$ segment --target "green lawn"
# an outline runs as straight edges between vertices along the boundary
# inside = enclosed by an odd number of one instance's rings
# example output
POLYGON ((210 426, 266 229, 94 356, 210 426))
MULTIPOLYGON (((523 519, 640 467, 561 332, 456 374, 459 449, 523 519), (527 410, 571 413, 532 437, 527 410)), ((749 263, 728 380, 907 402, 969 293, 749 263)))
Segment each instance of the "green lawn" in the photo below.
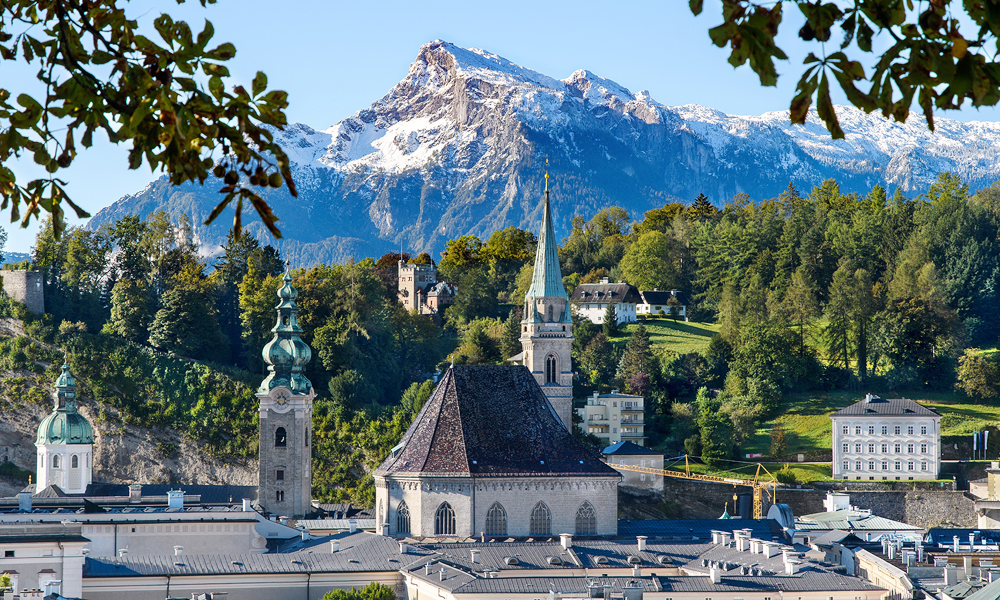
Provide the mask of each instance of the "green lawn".
POLYGON ((715 323, 707 323, 685 322, 680 320, 676 322, 667 318, 651 319, 626 325, 620 328, 619 336, 611 337, 610 341, 617 347, 624 346, 640 323, 645 326, 654 348, 669 350, 682 354, 694 352, 703 352, 708 347, 711 337, 718 332, 719 325, 715 323))
MULTIPOLYGON (((826 393, 792 394, 786 396, 779 410, 780 416, 761 425, 752 441, 745 445, 745 452, 752 453, 756 452, 767 453, 769 449, 771 429, 775 422, 780 422, 785 429, 789 453, 829 450, 832 442, 830 414, 838 409, 862 399, 863 395, 859 393, 839 391, 826 393)), ((942 416, 942 436, 966 435, 990 425, 996 425, 1000 420, 1000 407, 968 404, 951 393, 921 393, 904 395, 939 412, 942 416)))
MULTIPOLYGON (((714 469, 702 464, 692 464, 690 468, 692 473, 697 473, 723 477, 731 477, 752 480, 756 470, 756 463, 750 464, 741 464, 734 462, 731 467, 724 470, 714 469)), ((803 464, 789 463, 788 467, 794 473, 797 480, 803 482, 828 479, 832 477, 830 464, 803 464)), ((785 466, 785 463, 762 463, 767 470, 773 473, 785 466)), ((684 472, 684 464, 682 460, 681 462, 671 466, 669 469, 684 472)), ((767 475, 762 473, 763 479, 769 479, 767 475)))

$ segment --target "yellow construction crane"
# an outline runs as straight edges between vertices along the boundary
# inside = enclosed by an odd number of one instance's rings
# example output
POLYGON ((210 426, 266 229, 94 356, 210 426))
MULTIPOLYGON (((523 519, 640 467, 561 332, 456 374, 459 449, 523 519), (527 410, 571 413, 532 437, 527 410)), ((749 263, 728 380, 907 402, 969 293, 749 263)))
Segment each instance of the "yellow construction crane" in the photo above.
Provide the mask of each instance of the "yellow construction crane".
POLYGON ((762 464, 758 463, 756 472, 752 480, 699 474, 690 472, 690 467, 687 456, 685 456, 685 472, 674 471, 609 462, 609 466, 619 470, 658 475, 682 479, 732 484, 734 487, 739 485, 751 487, 753 491, 753 519, 763 519, 762 493, 767 493, 770 503, 775 504, 775 490, 778 484, 777 480, 762 464), (770 480, 763 480, 763 475, 768 476, 770 480))

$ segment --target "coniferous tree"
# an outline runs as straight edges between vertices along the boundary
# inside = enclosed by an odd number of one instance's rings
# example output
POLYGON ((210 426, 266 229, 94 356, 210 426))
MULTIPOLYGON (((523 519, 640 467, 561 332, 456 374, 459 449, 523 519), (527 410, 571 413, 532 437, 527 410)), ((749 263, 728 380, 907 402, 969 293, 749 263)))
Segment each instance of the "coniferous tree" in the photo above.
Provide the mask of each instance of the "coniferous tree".
POLYGON ((617 313, 615 303, 609 302, 607 306, 603 317, 602 330, 605 337, 613 337, 617 335, 618 331, 618 324, 617 313))
POLYGON ((629 391, 630 384, 636 375, 645 374, 651 378, 658 375, 655 360, 652 353, 650 340, 646 328, 641 324, 636 327, 623 352, 618 368, 617 377, 623 388, 629 391))
POLYGON ((850 347, 852 324, 852 316, 854 312, 854 300, 856 289, 851 266, 849 261, 844 260, 835 273, 828 293, 829 297, 825 312, 828 322, 825 332, 828 355, 832 363, 841 363, 844 369, 849 369, 850 363, 850 347))
POLYGON ((521 336, 520 313, 517 307, 510 311, 508 318, 505 321, 500 344, 501 348, 502 359, 505 360, 521 352, 520 334, 521 336))
POLYGON ((702 192, 694 200, 688 210, 689 218, 696 221, 710 218, 716 215, 719 211, 708 199, 702 192))
POLYGON ((128 279, 122 279, 115 283, 111 296, 111 313, 110 318, 104 329, 105 332, 122 337, 127 340, 139 343, 146 343, 149 335, 149 328, 155 315, 155 301, 147 284, 143 281, 138 282, 128 279))

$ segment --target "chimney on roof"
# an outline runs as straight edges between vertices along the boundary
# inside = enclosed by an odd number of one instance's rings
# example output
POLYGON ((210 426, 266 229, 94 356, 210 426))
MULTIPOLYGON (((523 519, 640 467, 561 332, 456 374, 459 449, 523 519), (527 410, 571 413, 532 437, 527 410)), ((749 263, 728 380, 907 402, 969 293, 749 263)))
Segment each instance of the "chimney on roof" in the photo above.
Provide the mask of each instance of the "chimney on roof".
POLYGON ((252 510, 252 501, 249 499, 243 499, 242 502, 242 508, 243 512, 251 512, 252 510))
POLYGON ((24 492, 19 492, 18 497, 18 507, 20 511, 25 512, 32 512, 32 492, 24 492))
POLYGON ((798 572, 801 565, 801 561, 797 560, 790 560, 785 563, 785 571, 786 575, 792 575, 798 572))
POLYGON ((338 540, 333 540, 330 545, 331 549, 331 553, 335 553, 339 552, 340 548, 340 544, 338 540))
POLYGON ((184 492, 181 490, 170 490, 167 492, 168 500, 168 508, 175 509, 183 508, 184 504, 184 492))
POLYGON ((573 543, 573 535, 568 533, 561 533, 560 536, 560 541, 561 545, 564 549, 568 549, 572 547, 573 543))
POLYGON ((357 520, 355 519, 349 519, 348 522, 349 528, 349 532, 353 534, 354 533, 356 533, 357 529, 357 520))
POLYGON ((641 567, 637 566, 634 566, 632 570, 632 576, 635 577, 641 577, 641 567))
POLYGON ((643 536, 639 535, 641 536, 637 536, 637 542, 638 550, 641 552, 646 550, 646 546, 647 536, 643 536))
POLYGON ((135 503, 140 502, 142 497, 142 486, 139 484, 129 484, 129 503, 135 503))
POLYGON ((716 566, 712 566, 709 571, 710 578, 712 583, 717 584, 721 582, 721 569, 716 566))
POLYGON ((128 552, 127 548, 123 548, 118 550, 119 559, 120 558, 122 558, 128 554, 128 552))
POLYGON ((479 561, 480 551, 479 549, 471 549, 470 552, 471 557, 471 561, 473 564, 477 564, 481 561, 479 561))
POLYGON ((609 278, 607 277, 602 277, 600 283, 603 284, 609 284, 609 278))
POLYGON ((405 543, 404 541, 400 541, 399 544, 399 548, 400 554, 407 554, 410 550, 411 549, 409 544, 405 543))
POLYGON ((174 555, 177 556, 181 556, 183 553, 183 546, 177 545, 173 546, 174 551, 174 555))
POLYGON ((444 581, 445 577, 446 571, 444 567, 440 567, 439 575, 440 581, 444 581))

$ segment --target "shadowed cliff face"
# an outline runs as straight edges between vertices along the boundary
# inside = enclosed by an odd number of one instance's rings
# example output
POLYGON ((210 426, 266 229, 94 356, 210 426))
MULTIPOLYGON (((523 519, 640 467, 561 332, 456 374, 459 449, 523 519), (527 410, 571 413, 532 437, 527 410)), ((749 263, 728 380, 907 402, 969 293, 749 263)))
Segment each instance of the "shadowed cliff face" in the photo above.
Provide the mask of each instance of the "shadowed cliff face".
MULTIPOLYGON (((875 184, 919 194, 943 170, 955 171, 974 187, 988 184, 1000 174, 1000 125, 941 120, 933 135, 918 116, 901 125, 846 107, 837 107, 847 138, 833 142, 813 114, 805 126, 791 126, 784 112, 741 118, 699 106, 665 107, 643 92, 633 93, 614 82, 582 69, 559 81, 481 50, 467 50, 438 40, 422 46, 406 77, 370 106, 322 132, 298 123, 277 134, 290 156, 300 196, 292 199, 283 189, 263 193, 280 218, 284 239, 274 242, 249 213, 244 221, 259 238, 276 244, 298 265, 380 255, 393 249, 439 253, 445 241, 467 233, 485 236, 509 225, 535 230, 546 156, 551 161, 553 214, 558 236, 567 235, 573 216, 589 217, 606 206, 621 205, 636 219, 645 211, 671 201, 689 202, 701 192, 718 204, 743 191, 758 200, 777 196, 791 182, 804 192, 828 178, 837 178, 842 190, 866 193, 875 184)), ((217 202, 220 182, 173 187, 162 178, 96 214, 91 227, 131 214, 145 215, 156 210, 190 214, 194 223, 202 223, 217 202)), ((212 227, 197 227, 197 238, 216 252, 233 217, 227 210, 212 227)))

